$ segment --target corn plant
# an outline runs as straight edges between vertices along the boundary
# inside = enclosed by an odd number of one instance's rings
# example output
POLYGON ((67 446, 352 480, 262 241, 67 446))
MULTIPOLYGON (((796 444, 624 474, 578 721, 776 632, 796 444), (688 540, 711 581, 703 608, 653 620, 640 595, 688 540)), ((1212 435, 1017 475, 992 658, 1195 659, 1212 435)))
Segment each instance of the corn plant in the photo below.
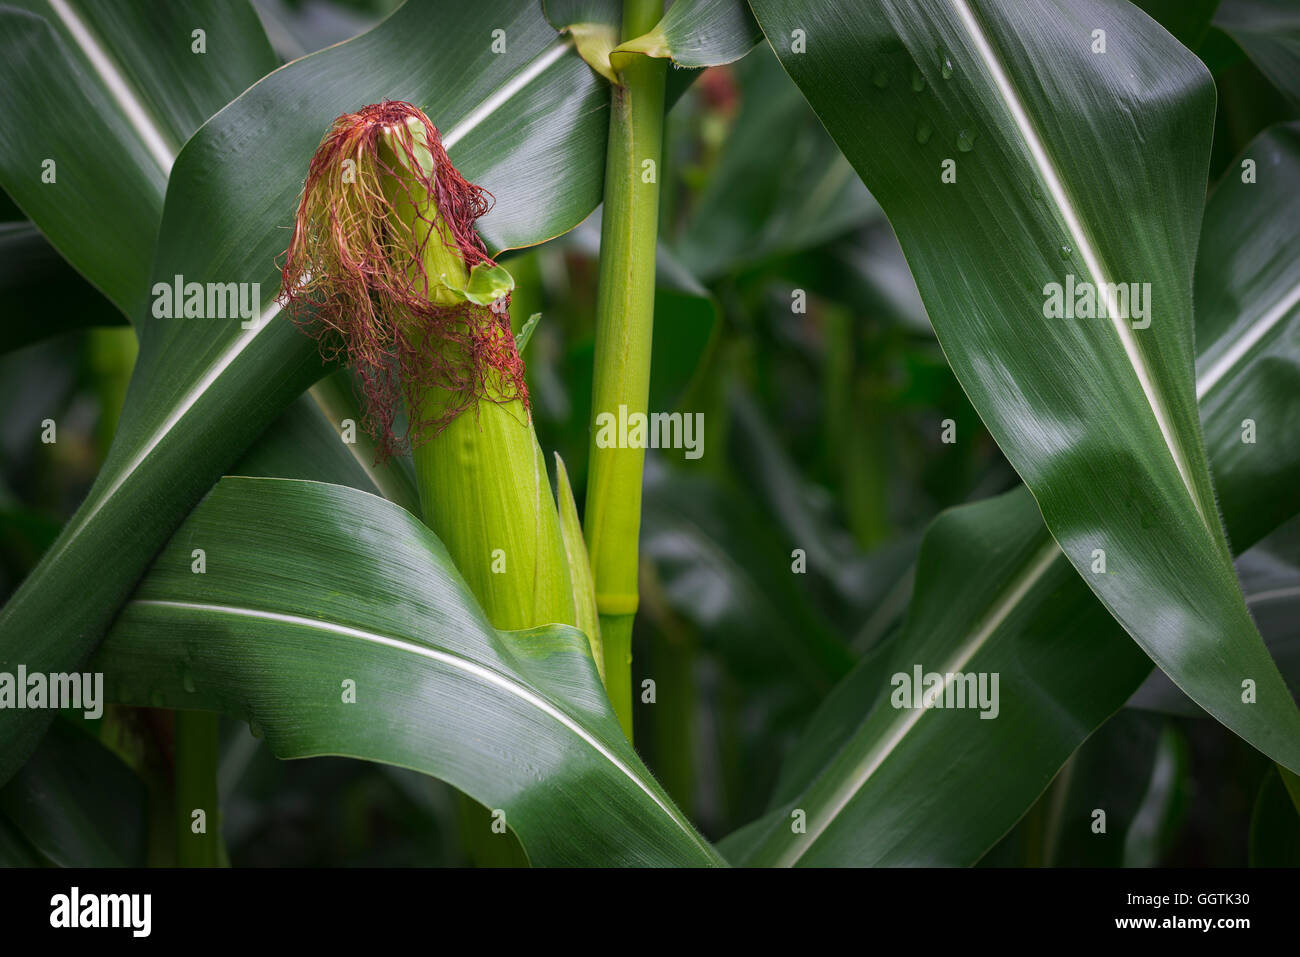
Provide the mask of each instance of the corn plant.
POLYGON ((725 866, 1293 864, 1300 860, 1300 724, 1296 616, 1300 569, 1300 109, 1299 16, 1285 0, 1168 3, 1091 0, 513 0, 492 5, 413 0, 323 20, 269 0, 15 0, 0 9, 6 410, 0 490, 0 859, 18 865, 339 863, 725 866))

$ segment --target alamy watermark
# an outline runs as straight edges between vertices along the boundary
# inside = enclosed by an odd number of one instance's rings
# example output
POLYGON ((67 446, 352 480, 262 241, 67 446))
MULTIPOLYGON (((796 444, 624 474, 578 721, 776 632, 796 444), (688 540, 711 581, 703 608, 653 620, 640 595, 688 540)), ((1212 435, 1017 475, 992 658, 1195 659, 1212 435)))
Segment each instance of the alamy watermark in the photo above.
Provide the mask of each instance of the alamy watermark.
POLYGON ((617 416, 611 412, 601 412, 595 416, 596 442, 598 448, 684 449, 686 459, 699 459, 703 453, 704 432, 703 413, 629 413, 626 404, 619 404, 617 416))
POLYGON ((1089 281, 1076 282, 1074 274, 1067 274, 1065 283, 1051 282, 1043 286, 1044 304, 1042 309, 1044 318, 1086 319, 1095 318, 1117 318, 1123 320, 1133 319, 1132 329, 1145 329, 1151 324, 1151 283, 1104 283, 1099 286, 1089 281))
POLYGON ((102 716, 104 703, 103 686, 103 673, 50 673, 34 672, 29 674, 25 665, 19 665, 16 673, 0 672, 0 709, 31 710, 68 708, 82 709, 85 719, 98 719, 102 716))
POLYGON ((55 928, 117 928, 130 929, 134 938, 148 937, 151 932, 151 893, 98 894, 81 892, 79 887, 72 886, 68 894, 57 894, 51 897, 50 927, 55 928))
POLYGON ((186 282, 181 274, 176 274, 172 283, 156 282, 152 289, 153 300, 152 315, 156 318, 242 319, 241 328, 252 329, 261 324, 260 283, 210 283, 186 282))
POLYGON ((893 707, 899 709, 980 709, 980 719, 995 719, 1000 711, 999 691, 1000 673, 983 672, 925 673, 918 663, 911 673, 903 672, 895 673, 890 680, 894 688, 890 700, 893 707))

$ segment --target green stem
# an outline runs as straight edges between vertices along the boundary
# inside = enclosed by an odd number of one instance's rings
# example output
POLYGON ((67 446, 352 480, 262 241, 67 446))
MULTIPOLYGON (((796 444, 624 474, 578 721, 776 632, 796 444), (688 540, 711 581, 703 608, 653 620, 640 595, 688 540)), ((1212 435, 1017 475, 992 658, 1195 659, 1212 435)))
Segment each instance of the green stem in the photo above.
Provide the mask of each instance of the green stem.
MULTIPOLYGON (((638 550, 644 449, 598 447, 596 417, 605 412, 619 419, 621 405, 628 416, 647 413, 655 286, 655 269, 666 62, 655 58, 629 54, 619 74, 620 82, 612 86, 599 267, 592 413, 593 421, 585 527, 600 615, 607 686, 614 709, 630 741, 632 736, 631 681, 631 632, 638 601, 638 550)), ((624 0, 622 38, 627 41, 653 29, 663 14, 662 0, 624 0)))
POLYGON ((174 738, 175 810, 177 825, 177 864, 186 867, 219 867, 227 863, 222 839, 217 780, 219 729, 219 717, 216 713, 201 711, 176 711, 174 715, 174 738), (196 811, 202 811, 203 831, 196 834, 196 811))
POLYGON ((600 614, 601 648, 607 695, 626 737, 632 742, 633 736, 633 708, 631 671, 632 651, 632 634, 635 615, 612 615, 600 614))

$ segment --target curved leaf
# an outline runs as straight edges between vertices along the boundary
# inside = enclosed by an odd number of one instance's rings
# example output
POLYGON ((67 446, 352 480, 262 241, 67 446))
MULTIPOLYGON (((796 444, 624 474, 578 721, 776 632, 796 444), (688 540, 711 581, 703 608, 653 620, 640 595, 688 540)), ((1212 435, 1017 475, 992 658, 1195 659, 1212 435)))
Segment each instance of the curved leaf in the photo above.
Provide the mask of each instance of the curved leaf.
MULTIPOLYGON (((979 859, 1038 797, 1073 751, 1131 696, 1149 671, 1151 662, 1122 632, 1060 554, 1024 488, 1003 496, 946 512, 930 525, 923 542, 914 597, 902 634, 887 649, 869 654, 826 700, 784 771, 772 813, 726 839, 720 847, 736 863, 905 864, 970 865, 979 859), (972 710, 899 710, 889 706, 890 677, 918 665, 928 672, 998 672, 1001 698, 999 718, 984 721, 972 710), (788 813, 797 806, 807 813, 807 833, 791 834, 788 813), (942 769, 935 771, 935 753, 946 756, 942 769)), ((1282 441, 1251 463, 1239 456, 1240 432, 1209 427, 1217 414, 1216 395, 1248 394, 1259 420, 1275 422, 1274 411, 1294 404, 1295 389, 1283 386, 1300 366, 1300 310, 1292 309, 1270 324, 1209 383, 1202 383, 1211 456, 1232 538, 1238 548, 1249 548, 1258 532, 1249 505, 1258 504, 1254 488, 1235 479, 1238 470, 1259 468, 1256 479, 1286 490, 1277 511, 1300 512, 1300 449, 1282 441), (1277 370, 1273 388, 1248 389, 1263 367, 1277 370)), ((1251 282, 1252 274, 1267 278, 1279 267, 1300 279, 1296 237, 1293 231, 1266 257, 1250 245, 1218 248, 1207 241, 1197 274, 1232 275, 1242 298, 1224 297, 1198 315, 1199 343, 1209 356, 1219 340, 1210 332, 1232 322, 1230 315, 1269 315, 1276 300, 1276 280, 1251 282)), ((1274 175, 1241 192, 1229 178, 1214 191, 1206 216, 1207 231, 1237 215, 1277 238, 1269 223, 1294 221, 1300 162, 1300 150, 1278 154, 1274 175)), ((1272 130, 1249 148, 1248 153, 1277 136, 1272 130)))
POLYGON ((1256 632, 1235 579, 1204 454, 1193 379, 1191 285, 1214 110, 1214 88, 1202 63, 1137 8, 1098 0, 1009 4, 954 0, 858 5, 848 10, 824 0, 754 0, 752 7, 783 63, 896 227, 935 331, 957 376, 1012 466, 1020 473, 1067 559, 1128 632, 1190 695, 1228 727, 1280 762, 1300 768, 1300 713, 1256 632), (1047 318, 1067 296, 1076 305, 1075 284, 1087 284, 1106 306, 1106 318, 1047 318), (1095 28, 1107 32, 1105 56, 1090 50, 1095 28), (1258 702, 1241 700, 1245 678, 1256 682, 1258 702), (795 29, 806 34, 807 53, 792 51, 795 29), (1133 296, 1129 310, 1120 309, 1119 283, 1133 296), (1107 571, 1094 571, 1101 550, 1107 571))
POLYGON ((66 867, 109 867, 140 866, 145 863, 147 802, 144 783, 112 752, 87 732, 65 721, 57 721, 32 758, 0 792, 0 821, 6 821, 50 864, 66 867))
POLYGON ((176 708, 214 709, 247 720, 280 757, 343 755, 405 766, 441 777, 505 817, 536 864, 716 864, 719 858, 673 805, 625 741, 607 702, 584 635, 562 625, 502 634, 491 627, 441 543, 416 517, 382 499, 340 486, 281 479, 225 478, 187 519, 132 596, 94 660, 118 701, 176 708), (193 547, 206 550, 207 573, 191 573, 193 547), (344 687, 355 689, 355 703, 345 703, 344 687))
POLYGON ((1300 337, 1295 321, 1300 314, 1300 269, 1295 230, 1300 213, 1300 122, 1266 129, 1233 161, 1207 204, 1195 285, 1197 309, 1197 384, 1207 445, 1215 450, 1215 478, 1228 526, 1249 544, 1300 510, 1300 489, 1293 477, 1300 455, 1295 436, 1300 433, 1300 367, 1294 359, 1295 343, 1300 337), (1255 160, 1257 182, 1243 182, 1243 159, 1255 160))
MULTIPOLYGON (((1237 567, 1247 601, 1257 625, 1281 671, 1293 687, 1300 687, 1300 517, 1296 517, 1239 557, 1237 567)), ((1129 707, 1179 716, 1203 718, 1208 716, 1157 668, 1127 702, 1129 707)))

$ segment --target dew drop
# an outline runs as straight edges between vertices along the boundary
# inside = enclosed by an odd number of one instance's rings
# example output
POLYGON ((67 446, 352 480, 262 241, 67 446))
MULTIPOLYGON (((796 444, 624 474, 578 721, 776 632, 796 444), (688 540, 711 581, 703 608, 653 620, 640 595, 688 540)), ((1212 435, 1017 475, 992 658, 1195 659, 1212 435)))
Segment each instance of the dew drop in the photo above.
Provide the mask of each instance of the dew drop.
POLYGON ((924 145, 930 140, 933 130, 930 122, 926 117, 922 116, 917 119, 914 131, 915 140, 919 144, 924 145))
POLYGON ((185 691, 192 694, 197 692, 193 674, 187 666, 183 671, 182 676, 182 684, 185 691))
POLYGON ((888 86, 889 80, 888 75, 884 68, 878 68, 873 74, 872 82, 874 86, 880 89, 884 89, 888 86))
POLYGON ((150 692, 149 699, 150 703, 153 707, 160 708, 165 707, 166 703, 166 697, 161 690, 154 690, 150 692))
POLYGON ((911 87, 913 91, 918 93, 924 91, 926 84, 925 78, 918 68, 914 67, 911 74, 911 87))
POLYGON ((1059 246, 1059 254, 1063 260, 1067 260, 1071 257, 1073 250, 1070 244, 1066 243, 1059 246))
POLYGON ((952 77, 954 70, 951 58, 940 49, 939 52, 941 64, 941 77, 946 80, 952 77))
POLYGON ((959 151, 964 152, 968 152, 972 150, 976 139, 977 134, 971 130, 963 129, 958 133, 956 145, 959 151))

